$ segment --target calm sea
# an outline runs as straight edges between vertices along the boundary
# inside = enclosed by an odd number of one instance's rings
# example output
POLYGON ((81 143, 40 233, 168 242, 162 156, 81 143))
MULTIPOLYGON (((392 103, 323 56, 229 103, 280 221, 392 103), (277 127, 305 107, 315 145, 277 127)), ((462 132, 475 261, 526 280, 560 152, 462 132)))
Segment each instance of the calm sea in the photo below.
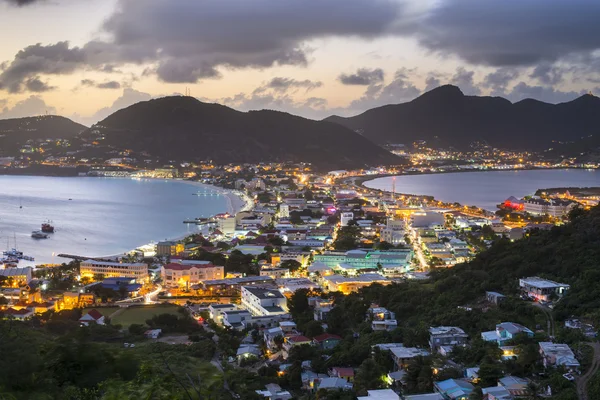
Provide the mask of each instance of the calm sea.
POLYGON ((166 180, 134 180, 130 179, 81 177, 66 178, 60 177, 0 176, 0 249, 16 246, 26 254, 36 258, 36 263, 65 262, 52 254, 62 253, 89 256, 101 256, 119 254, 150 242, 177 237, 197 231, 197 226, 182 224, 185 219, 212 215, 223 212, 230 212, 232 204, 230 197, 223 194, 215 194, 211 196, 198 196, 194 193, 217 193, 215 188, 178 181, 166 180), (31 239, 31 231, 40 230, 42 222, 51 220, 57 231, 48 239, 31 239))
MULTIPOLYGON (((534 194, 537 189, 557 187, 600 187, 600 171, 596 170, 567 169, 563 170, 535 170, 470 172, 435 174, 396 176, 396 193, 430 195, 441 201, 452 202, 475 206, 493 211, 497 210, 496 206, 510 196, 521 197, 534 194)), ((393 177, 384 177, 365 182, 366 187, 391 191, 393 184, 393 177)))

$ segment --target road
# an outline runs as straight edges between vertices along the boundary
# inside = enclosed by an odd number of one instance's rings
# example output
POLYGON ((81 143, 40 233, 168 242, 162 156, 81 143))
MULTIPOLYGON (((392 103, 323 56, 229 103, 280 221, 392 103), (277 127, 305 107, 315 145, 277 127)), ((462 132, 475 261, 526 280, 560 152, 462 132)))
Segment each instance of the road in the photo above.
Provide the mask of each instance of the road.
POLYGON ((552 313, 552 310, 545 306, 537 302, 536 301, 533 305, 533 306, 538 308, 545 314, 547 321, 547 331, 549 336, 553 338, 554 336, 555 338, 555 324, 552 313))
POLYGON ((149 304, 156 303, 158 300, 158 293, 160 293, 163 289, 161 285, 157 284, 157 289, 149 293, 144 296, 145 303, 149 304))
POLYGON ((577 391, 579 400, 589 400, 587 393, 587 386, 589 382, 598 371, 600 367, 600 343, 587 343, 594 351, 592 363, 589 369, 585 374, 581 376, 576 378, 577 391))

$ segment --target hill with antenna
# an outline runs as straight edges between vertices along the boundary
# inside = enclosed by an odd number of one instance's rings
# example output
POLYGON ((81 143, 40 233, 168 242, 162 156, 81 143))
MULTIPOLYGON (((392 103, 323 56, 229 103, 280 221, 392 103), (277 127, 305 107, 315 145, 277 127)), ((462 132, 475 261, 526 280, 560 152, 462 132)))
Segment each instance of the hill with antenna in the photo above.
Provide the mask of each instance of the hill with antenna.
POLYGON ((310 120, 282 112, 268 110, 241 112, 222 105, 203 103, 192 97, 172 96, 141 102, 116 112, 90 128, 83 134, 102 137, 104 145, 130 149, 173 160, 211 160, 220 164, 232 163, 279 162, 309 162, 320 168, 344 168, 402 163, 401 159, 349 129, 334 123, 310 120))
POLYGON ((432 90, 422 95, 411 102, 374 108, 354 117, 331 116, 325 120, 338 123, 355 131, 379 144, 397 143, 410 144, 415 141, 421 140, 444 147, 453 147, 466 150, 472 142, 486 142, 495 147, 528 150, 543 150, 554 146, 557 142, 578 141, 590 135, 597 136, 600 132, 598 117, 600 113, 600 98, 590 94, 586 94, 572 101, 559 104, 550 104, 532 99, 528 99, 515 103, 500 97, 465 96, 457 86, 445 85, 432 90))

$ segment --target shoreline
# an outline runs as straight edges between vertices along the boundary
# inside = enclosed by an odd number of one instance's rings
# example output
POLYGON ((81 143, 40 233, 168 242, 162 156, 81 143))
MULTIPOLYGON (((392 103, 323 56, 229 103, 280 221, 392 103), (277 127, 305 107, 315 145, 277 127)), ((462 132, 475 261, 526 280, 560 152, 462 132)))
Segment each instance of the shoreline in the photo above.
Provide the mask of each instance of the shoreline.
MULTIPOLYGON (((235 190, 227 189, 212 185, 196 181, 177 179, 167 179, 169 180, 183 183, 192 186, 206 188, 210 188, 226 198, 227 213, 234 215, 238 213, 252 209, 253 201, 243 193, 235 190)), ((187 233, 162 239, 153 240, 149 243, 142 244, 136 247, 117 254, 98 256, 89 256, 90 259, 116 259, 127 255, 145 246, 151 245, 160 241, 177 241, 182 240, 194 233, 187 233)), ((149 180, 165 180, 162 178, 142 178, 149 180)), ((132 178, 125 178, 119 177, 115 179, 134 179, 132 178)), ((63 259, 68 260, 72 261, 72 259, 63 259)), ((200 230, 198 233, 202 233, 200 230)))

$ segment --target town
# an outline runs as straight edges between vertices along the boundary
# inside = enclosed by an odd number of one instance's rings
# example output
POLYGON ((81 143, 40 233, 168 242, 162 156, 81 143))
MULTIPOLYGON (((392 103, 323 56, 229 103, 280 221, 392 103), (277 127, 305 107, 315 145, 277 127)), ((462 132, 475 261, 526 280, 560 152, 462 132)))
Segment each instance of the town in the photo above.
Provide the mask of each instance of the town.
POLYGON ((307 165, 263 164, 203 168, 194 178, 234 191, 246 201, 241 211, 186 222, 201 226, 203 230, 180 241, 164 241, 108 260, 75 256, 71 263, 37 268, 6 265, 0 272, 0 311, 6 320, 35 321, 52 327, 65 318, 77 326, 107 329, 103 334, 123 343, 123 347, 141 349, 156 342, 174 346, 203 346, 204 357, 228 377, 223 386, 234 397, 280 400, 296 398, 343 399, 500 399, 504 400, 535 396, 549 397, 556 391, 578 390, 591 377, 593 350, 585 344, 596 337, 595 324, 572 315, 561 325, 551 316, 554 308, 569 291, 571 285, 536 276, 520 276, 499 292, 495 282, 477 288, 477 300, 459 305, 453 315, 423 319, 419 325, 409 325, 410 299, 394 300, 390 287, 401 293, 414 285, 426 286, 432 277, 473 260, 479 253, 505 242, 513 242, 568 221, 573 215, 598 204, 599 196, 568 192, 545 193, 526 199, 499 199, 500 215, 466 205, 444 203, 429 197, 373 190, 360 185, 356 178, 370 173, 363 171, 332 171, 319 175, 307 165), (467 315, 487 315, 474 326, 467 315), (428 319, 438 324, 423 325, 428 319))

